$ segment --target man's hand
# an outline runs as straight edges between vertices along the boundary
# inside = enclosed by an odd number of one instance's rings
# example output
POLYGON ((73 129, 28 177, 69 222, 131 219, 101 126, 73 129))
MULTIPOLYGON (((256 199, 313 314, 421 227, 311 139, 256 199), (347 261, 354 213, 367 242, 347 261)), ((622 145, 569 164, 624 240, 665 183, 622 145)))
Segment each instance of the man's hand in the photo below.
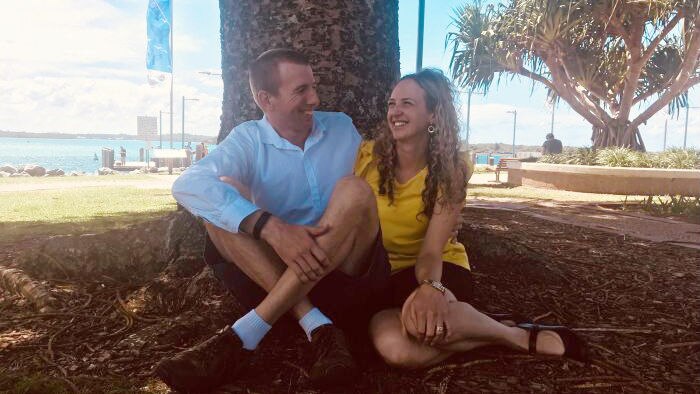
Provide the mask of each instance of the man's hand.
POLYGON ((327 273, 330 262, 325 253, 319 246, 315 238, 329 231, 330 226, 313 227, 288 224, 274 216, 264 226, 260 237, 270 245, 289 268, 293 270, 302 282, 313 282, 319 280, 327 273))
MULTIPOLYGON (((263 228, 260 235, 275 251, 280 258, 294 271, 302 282, 309 282, 318 280, 325 275, 331 261, 326 257, 325 253, 318 245, 315 238, 327 232, 331 227, 318 227, 291 225, 273 216, 268 221, 263 228)), ((243 197, 250 200, 251 196, 250 189, 233 178, 222 176, 220 180, 236 188, 243 197)), ((259 217, 259 211, 244 220, 241 224, 248 234, 252 234, 252 230, 255 222, 259 217)))
POLYGON ((407 299, 403 305, 401 318, 404 326, 409 334, 413 336, 421 343, 432 346, 442 342, 451 335, 448 318, 447 320, 449 297, 452 293, 448 294, 449 290, 444 294, 428 285, 420 285, 407 299), (437 328, 442 326, 442 330, 437 328))

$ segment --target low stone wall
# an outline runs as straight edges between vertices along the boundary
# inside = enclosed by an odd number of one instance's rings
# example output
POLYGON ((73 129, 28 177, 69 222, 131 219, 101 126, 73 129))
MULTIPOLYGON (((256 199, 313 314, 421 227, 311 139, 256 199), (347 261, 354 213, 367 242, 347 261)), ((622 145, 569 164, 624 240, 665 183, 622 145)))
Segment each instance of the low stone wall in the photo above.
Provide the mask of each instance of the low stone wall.
POLYGON ((628 195, 673 195, 700 196, 700 170, 669 169, 631 168, 533 163, 510 162, 508 172, 508 184, 516 186, 522 185, 545 188, 581 192, 628 195))

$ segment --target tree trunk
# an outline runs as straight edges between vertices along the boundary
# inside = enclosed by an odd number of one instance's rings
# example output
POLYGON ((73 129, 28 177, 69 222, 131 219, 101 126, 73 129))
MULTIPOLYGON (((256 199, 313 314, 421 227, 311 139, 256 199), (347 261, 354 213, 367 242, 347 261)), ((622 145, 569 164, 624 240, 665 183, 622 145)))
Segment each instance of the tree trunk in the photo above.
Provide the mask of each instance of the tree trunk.
POLYGON ((593 126, 592 141, 593 148, 597 149, 601 149, 609 147, 621 147, 644 152, 646 150, 640 133, 637 127, 631 128, 629 122, 625 122, 617 120, 613 120, 603 128, 593 126))
POLYGON ((322 110, 341 111, 352 117, 357 128, 365 136, 370 135, 385 117, 385 104, 390 88, 399 75, 398 0, 298 0, 294 1, 254 0, 220 0, 222 55, 222 66, 224 93, 219 142, 224 139, 236 124, 262 116, 253 99, 248 85, 247 64, 264 51, 273 48, 294 48, 308 55, 317 78, 322 110))

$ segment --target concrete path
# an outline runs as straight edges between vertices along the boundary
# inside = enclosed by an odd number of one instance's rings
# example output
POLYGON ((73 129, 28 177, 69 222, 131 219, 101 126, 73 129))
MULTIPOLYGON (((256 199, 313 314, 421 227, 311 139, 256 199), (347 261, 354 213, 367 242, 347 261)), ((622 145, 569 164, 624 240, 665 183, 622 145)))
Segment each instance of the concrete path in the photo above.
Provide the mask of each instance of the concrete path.
POLYGON ((536 218, 598 230, 621 236, 628 236, 655 242, 671 243, 677 245, 700 249, 700 225, 669 218, 652 216, 641 212, 631 212, 608 208, 604 204, 588 203, 578 203, 543 201, 516 202, 493 201, 482 199, 469 201, 467 207, 475 209, 517 211, 536 218))

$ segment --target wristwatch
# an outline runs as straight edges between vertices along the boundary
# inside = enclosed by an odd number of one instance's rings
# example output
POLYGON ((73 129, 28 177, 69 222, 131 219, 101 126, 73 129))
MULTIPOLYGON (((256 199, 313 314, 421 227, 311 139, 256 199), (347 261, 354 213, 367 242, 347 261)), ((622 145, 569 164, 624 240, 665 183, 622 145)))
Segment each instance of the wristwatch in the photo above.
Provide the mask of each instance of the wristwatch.
POLYGON ((447 289, 446 288, 440 281, 438 281, 430 279, 424 279, 421 283, 421 284, 425 284, 430 286, 444 294, 447 289))

